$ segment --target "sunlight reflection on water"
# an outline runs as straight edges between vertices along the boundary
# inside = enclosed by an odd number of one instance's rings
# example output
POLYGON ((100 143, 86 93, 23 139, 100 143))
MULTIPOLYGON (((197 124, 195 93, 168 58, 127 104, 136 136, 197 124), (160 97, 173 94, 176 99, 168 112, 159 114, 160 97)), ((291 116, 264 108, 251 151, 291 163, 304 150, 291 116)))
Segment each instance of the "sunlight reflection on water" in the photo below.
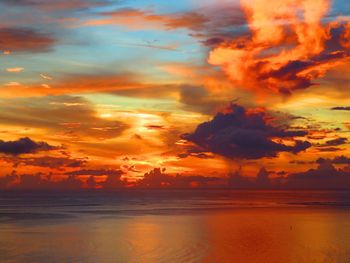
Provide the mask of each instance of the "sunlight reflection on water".
MULTIPOLYGON (((290 263, 331 262, 350 263, 350 209, 346 206, 334 206, 334 198, 317 198, 332 205, 326 206, 315 205, 315 198, 293 198, 294 201, 303 202, 309 205, 296 206, 248 206, 229 207, 225 209, 209 209, 189 212, 181 208, 195 205, 200 206, 197 199, 169 197, 158 200, 152 196, 152 200, 139 196, 137 209, 129 197, 123 200, 122 212, 114 207, 118 211, 113 211, 113 198, 105 197, 99 200, 94 196, 79 197, 79 203, 76 196, 63 201, 54 197, 50 202, 53 206, 44 210, 36 205, 39 201, 28 203, 20 198, 11 206, 2 199, 0 213, 0 263, 49 263, 59 262, 106 263, 133 262, 137 263, 160 262, 257 262, 283 262, 290 263), (172 212, 170 208, 164 212, 156 212, 162 207, 168 207, 170 203, 172 208, 177 204, 179 210, 172 212), (153 212, 137 212, 141 201, 143 209, 151 207, 153 212), (130 210, 125 210, 127 202, 130 210), (109 212, 101 213, 104 209, 109 212), (309 204, 311 199, 313 206, 309 204)), ((198 200, 202 204, 212 203, 202 197, 198 200)), ((229 198, 225 196, 226 201, 239 201, 236 197, 229 198)), ((277 202, 264 194, 265 198, 260 199, 277 202)), ((255 199, 248 202, 252 203, 255 199)))

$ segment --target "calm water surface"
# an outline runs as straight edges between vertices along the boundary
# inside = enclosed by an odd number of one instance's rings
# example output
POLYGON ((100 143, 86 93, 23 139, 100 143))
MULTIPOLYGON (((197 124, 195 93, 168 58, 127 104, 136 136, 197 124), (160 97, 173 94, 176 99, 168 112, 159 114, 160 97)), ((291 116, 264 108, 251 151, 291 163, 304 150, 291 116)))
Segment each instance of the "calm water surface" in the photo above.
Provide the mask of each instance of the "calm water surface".
POLYGON ((303 263, 322 262, 350 263, 350 191, 239 191, 229 190, 173 191, 149 191, 134 190, 121 192, 40 193, 28 192, 0 192, 0 263, 72 263, 77 262, 88 263, 151 262, 227 262, 258 263, 268 262, 303 263))

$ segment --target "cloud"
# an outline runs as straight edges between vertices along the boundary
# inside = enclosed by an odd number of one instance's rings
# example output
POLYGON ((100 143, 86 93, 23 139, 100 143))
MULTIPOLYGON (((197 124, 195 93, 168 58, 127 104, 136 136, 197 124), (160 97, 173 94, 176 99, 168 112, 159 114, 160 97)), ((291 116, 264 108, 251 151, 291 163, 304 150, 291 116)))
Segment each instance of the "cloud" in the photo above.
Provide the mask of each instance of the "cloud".
POLYGON ((201 86, 197 86, 183 85, 180 90, 180 96, 179 101, 183 104, 183 108, 188 111, 194 111, 203 113, 207 114, 211 114, 217 111, 221 108, 223 104, 225 104, 229 101, 224 99, 217 96, 212 96, 208 90, 201 86))
POLYGON ((99 118, 94 105, 81 97, 65 96, 48 96, 46 97, 40 97, 35 99, 31 98, 7 99, 2 101, 0 105, 0 120, 3 126, 6 125, 10 126, 13 125, 24 127, 41 128, 49 132, 52 132, 63 139, 69 139, 70 143, 73 139, 77 140, 80 138, 91 138, 103 140, 120 136, 125 130, 129 128, 129 124, 116 120, 99 118), (21 105, 26 105, 25 109, 21 105))
POLYGON ((87 20, 81 25, 86 26, 116 25, 126 27, 130 29, 161 29, 170 30, 182 28, 186 28, 192 30, 197 30, 203 28, 207 21, 207 18, 200 14, 196 12, 190 12, 170 14, 156 14, 150 11, 146 11, 137 9, 129 8, 124 8, 109 12, 105 12, 98 14, 102 17, 99 19, 87 20))
POLYGON ((350 111, 350 107, 335 107, 331 108, 331 110, 344 111, 350 111))
POLYGON ((227 180, 227 185, 229 188, 240 189, 258 189, 271 188, 278 187, 277 183, 272 181, 270 177, 271 172, 267 171, 263 166, 258 172, 256 176, 255 177, 251 177, 243 176, 240 171, 237 171, 229 174, 227 180))
POLYGON ((346 144, 348 143, 348 139, 344 137, 342 137, 335 139, 326 141, 325 144, 325 146, 337 146, 341 145, 346 144))
POLYGON ((45 190, 49 189, 66 190, 80 190, 83 186, 83 182, 79 179, 72 176, 67 177, 62 179, 58 181, 51 180, 51 174, 45 175, 41 173, 35 174, 24 174, 18 176, 19 181, 13 185, 13 188, 17 189, 28 190, 26 189, 35 190, 45 190))
POLYGON ((126 181, 121 180, 121 174, 111 174, 107 176, 106 180, 100 183, 101 186, 105 189, 114 189, 124 187, 126 186, 126 181))
POLYGON ((121 179, 121 178, 124 173, 123 171, 116 169, 81 169, 83 170, 79 170, 70 172, 66 172, 65 174, 71 176, 89 176, 89 177, 86 182, 87 186, 90 188, 96 188, 113 189, 120 188, 126 186, 127 182, 121 179), (105 179, 101 181, 102 180, 96 180, 96 177, 104 177, 105 179))
POLYGON ((326 72, 338 65, 347 62, 350 56, 348 49, 349 38, 346 34, 350 29, 350 24, 339 21, 324 22, 323 19, 329 11, 329 0, 320 0, 315 4, 309 4, 313 1, 304 0, 296 2, 289 0, 273 0, 270 5, 266 5, 265 0, 242 0, 241 5, 246 17, 250 32, 243 35, 237 36, 225 41, 214 41, 210 44, 217 45, 211 50, 208 61, 212 65, 219 66, 236 86, 245 88, 261 94, 267 91, 277 92, 283 94, 289 94, 296 90, 303 89, 316 85, 315 80, 324 76, 326 72), (286 8, 270 8, 274 5, 282 6, 286 8), (336 33, 337 29, 342 33, 336 33))
POLYGON ((342 155, 343 156, 337 156, 332 159, 328 159, 320 158, 316 160, 316 163, 320 164, 322 163, 329 162, 333 164, 350 164, 350 158, 347 157, 342 155))
POLYGON ((340 169, 336 169, 332 164, 331 160, 325 160, 321 161, 316 169, 311 169, 305 172, 290 174, 287 179, 283 187, 294 188, 315 189, 346 189, 350 187, 350 173, 340 169))
POLYGON ((337 147, 321 147, 317 148, 319 150, 317 151, 324 152, 336 152, 342 150, 341 148, 337 147))
POLYGON ((46 52, 51 50, 56 43, 56 39, 51 35, 46 33, 42 33, 30 28, 20 28, 14 27, 16 28, 0 28, 0 50, 5 50, 21 52, 46 52))
POLYGON ((48 0, 2 0, 3 3, 14 6, 26 6, 38 8, 45 10, 55 11, 60 10, 74 10, 83 9, 96 6, 101 6, 108 3, 108 1, 104 0, 48 0))
POLYGON ((17 157, 10 157, 2 158, 4 161, 12 163, 14 167, 25 166, 33 166, 38 167, 55 169, 68 168, 72 168, 83 167, 87 163, 87 159, 85 158, 77 158, 77 159, 66 157, 41 156, 39 157, 25 157, 27 158, 15 156, 17 157))
POLYGON ((265 157, 275 157, 280 152, 290 152, 295 154, 305 150, 311 146, 310 142, 293 139, 299 137, 305 136, 308 132, 302 131, 289 130, 286 128, 274 126, 266 121, 269 117, 267 113, 263 111, 256 111, 248 110, 236 104, 231 104, 224 112, 220 112, 210 121, 200 124, 192 134, 184 134, 182 138, 194 143, 194 148, 204 152, 211 152, 228 158, 257 159, 265 157), (293 144, 284 143, 283 141, 293 141, 293 144))
POLYGON ((215 177, 195 176, 187 175, 189 176, 178 175, 174 176, 165 173, 165 169, 156 168, 143 175, 145 176, 136 183, 136 187, 147 188, 187 188, 200 187, 217 186, 222 182, 222 178, 215 177))
POLYGON ((18 93, 23 97, 51 95, 62 95, 97 92, 102 93, 113 92, 113 91, 133 89, 144 89, 152 86, 140 82, 139 78, 136 74, 124 73, 120 73, 116 74, 68 74, 61 78, 60 79, 50 80, 50 89, 43 87, 42 82, 32 83, 27 85, 23 84, 9 86, 7 89, 1 89, 0 94, 3 97, 18 97, 18 93))
POLYGON ((57 147, 52 146, 45 142, 36 142, 27 137, 26 137, 13 141, 6 141, 0 140, 0 153, 2 153, 12 155, 17 155, 29 153, 33 153, 41 151, 49 151, 57 149, 57 147))
POLYGON ((73 176, 67 177, 57 181, 52 180, 52 174, 34 173, 36 174, 25 174, 17 175, 14 171, 12 174, 4 176, 5 177, 0 177, 0 189, 8 189, 31 190, 77 190, 82 188, 83 182, 73 176))
POLYGON ((120 179, 123 173, 119 170, 105 170, 104 173, 108 175, 102 175, 102 170, 83 170, 82 175, 75 174, 59 175, 51 173, 46 174, 42 173, 26 174, 17 174, 15 171, 8 175, 0 177, 0 189, 9 189, 32 190, 80 190, 86 188, 94 188, 116 189, 126 186, 126 181, 120 179), (81 177, 88 174, 87 173, 94 174, 89 176, 87 180, 81 177), (96 181, 96 177, 103 178, 96 181))
POLYGON ((343 156, 339 156, 335 157, 332 161, 332 163, 337 164, 350 164, 350 158, 343 156))
POLYGON ((263 188, 276 189, 346 189, 350 187, 350 173, 341 169, 336 169, 333 165, 331 160, 319 159, 317 169, 310 169, 304 172, 294 173, 285 176, 285 172, 277 172, 278 177, 270 177, 271 172, 270 172, 263 168, 259 171, 256 177, 249 177, 243 176, 238 172, 229 175, 228 180, 228 185, 230 188, 241 189, 259 189, 263 188))
POLYGON ((7 68, 6 71, 10 73, 18 73, 23 71, 25 69, 21 67, 17 67, 15 68, 7 68))
POLYGON ((75 176, 80 175, 84 175, 103 176, 120 176, 124 173, 120 170, 106 169, 82 169, 84 170, 80 170, 64 173, 67 175, 73 175, 75 176))
POLYGON ((124 8, 119 9, 109 12, 98 12, 99 18, 86 20, 81 25, 86 26, 116 25, 125 27, 131 30, 168 30, 186 29, 190 31, 189 35, 199 40, 202 44, 210 46, 215 42, 216 43, 224 41, 235 35, 239 34, 244 30, 246 21, 245 21, 243 12, 235 2, 231 2, 227 4, 217 2, 215 5, 204 5, 191 11, 178 12, 174 13, 157 13, 148 9, 124 8))

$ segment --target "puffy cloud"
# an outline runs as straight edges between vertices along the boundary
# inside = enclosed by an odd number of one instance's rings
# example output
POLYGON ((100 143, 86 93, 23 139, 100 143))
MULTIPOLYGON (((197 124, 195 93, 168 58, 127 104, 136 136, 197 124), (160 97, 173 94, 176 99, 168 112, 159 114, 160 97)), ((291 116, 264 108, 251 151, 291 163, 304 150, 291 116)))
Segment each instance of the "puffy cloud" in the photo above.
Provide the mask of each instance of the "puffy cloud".
POLYGON ((52 146, 45 142, 36 142, 27 137, 26 137, 13 141, 6 141, 0 140, 0 153, 8 154, 13 155, 17 155, 29 153, 33 153, 41 151, 48 151, 57 149, 57 147, 52 146))
POLYGON ((280 152, 290 152, 295 154, 305 150, 311 146, 310 142, 293 139, 296 137, 306 136, 307 132, 298 130, 289 130, 285 127, 274 126, 267 121, 270 117, 265 111, 256 111, 248 110, 236 104, 231 104, 224 112, 220 112, 210 121, 200 124, 192 134, 183 134, 183 138, 195 144, 195 149, 204 152, 211 152, 229 158, 256 159, 267 157, 274 157, 280 152), (288 143, 283 141, 292 141, 293 144, 288 143))
POLYGON ((266 5, 265 0, 241 0, 241 5, 246 15, 250 33, 243 36, 235 37, 225 41, 218 41, 216 46, 210 53, 208 63, 221 67, 228 76, 236 85, 261 93, 267 89, 284 94, 289 94, 298 89, 304 89, 316 84, 315 79, 323 77, 328 70, 348 61, 349 57, 348 47, 336 31, 346 32, 347 28, 342 21, 333 21, 326 23, 322 20, 329 10, 329 0, 311 0, 294 1, 290 0, 272 0, 271 5, 266 5), (276 5, 280 8, 270 8, 276 5))
POLYGON ((0 28, 0 50, 7 50, 21 52, 45 52, 50 50, 56 43, 56 39, 52 35, 44 33, 39 32, 33 29, 25 28, 0 28))

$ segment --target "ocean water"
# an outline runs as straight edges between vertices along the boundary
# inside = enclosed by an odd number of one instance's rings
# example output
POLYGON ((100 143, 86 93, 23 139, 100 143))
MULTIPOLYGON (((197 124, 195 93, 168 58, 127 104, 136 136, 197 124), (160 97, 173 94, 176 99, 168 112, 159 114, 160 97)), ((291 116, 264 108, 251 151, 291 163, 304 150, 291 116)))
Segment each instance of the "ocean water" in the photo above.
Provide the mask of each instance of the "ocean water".
POLYGON ((288 263, 293 262, 298 263, 327 262, 350 263, 350 191, 268 191, 220 190, 127 190, 110 192, 0 192, 0 263, 7 263, 114 263, 133 262, 137 263, 170 262, 189 262, 288 263))

